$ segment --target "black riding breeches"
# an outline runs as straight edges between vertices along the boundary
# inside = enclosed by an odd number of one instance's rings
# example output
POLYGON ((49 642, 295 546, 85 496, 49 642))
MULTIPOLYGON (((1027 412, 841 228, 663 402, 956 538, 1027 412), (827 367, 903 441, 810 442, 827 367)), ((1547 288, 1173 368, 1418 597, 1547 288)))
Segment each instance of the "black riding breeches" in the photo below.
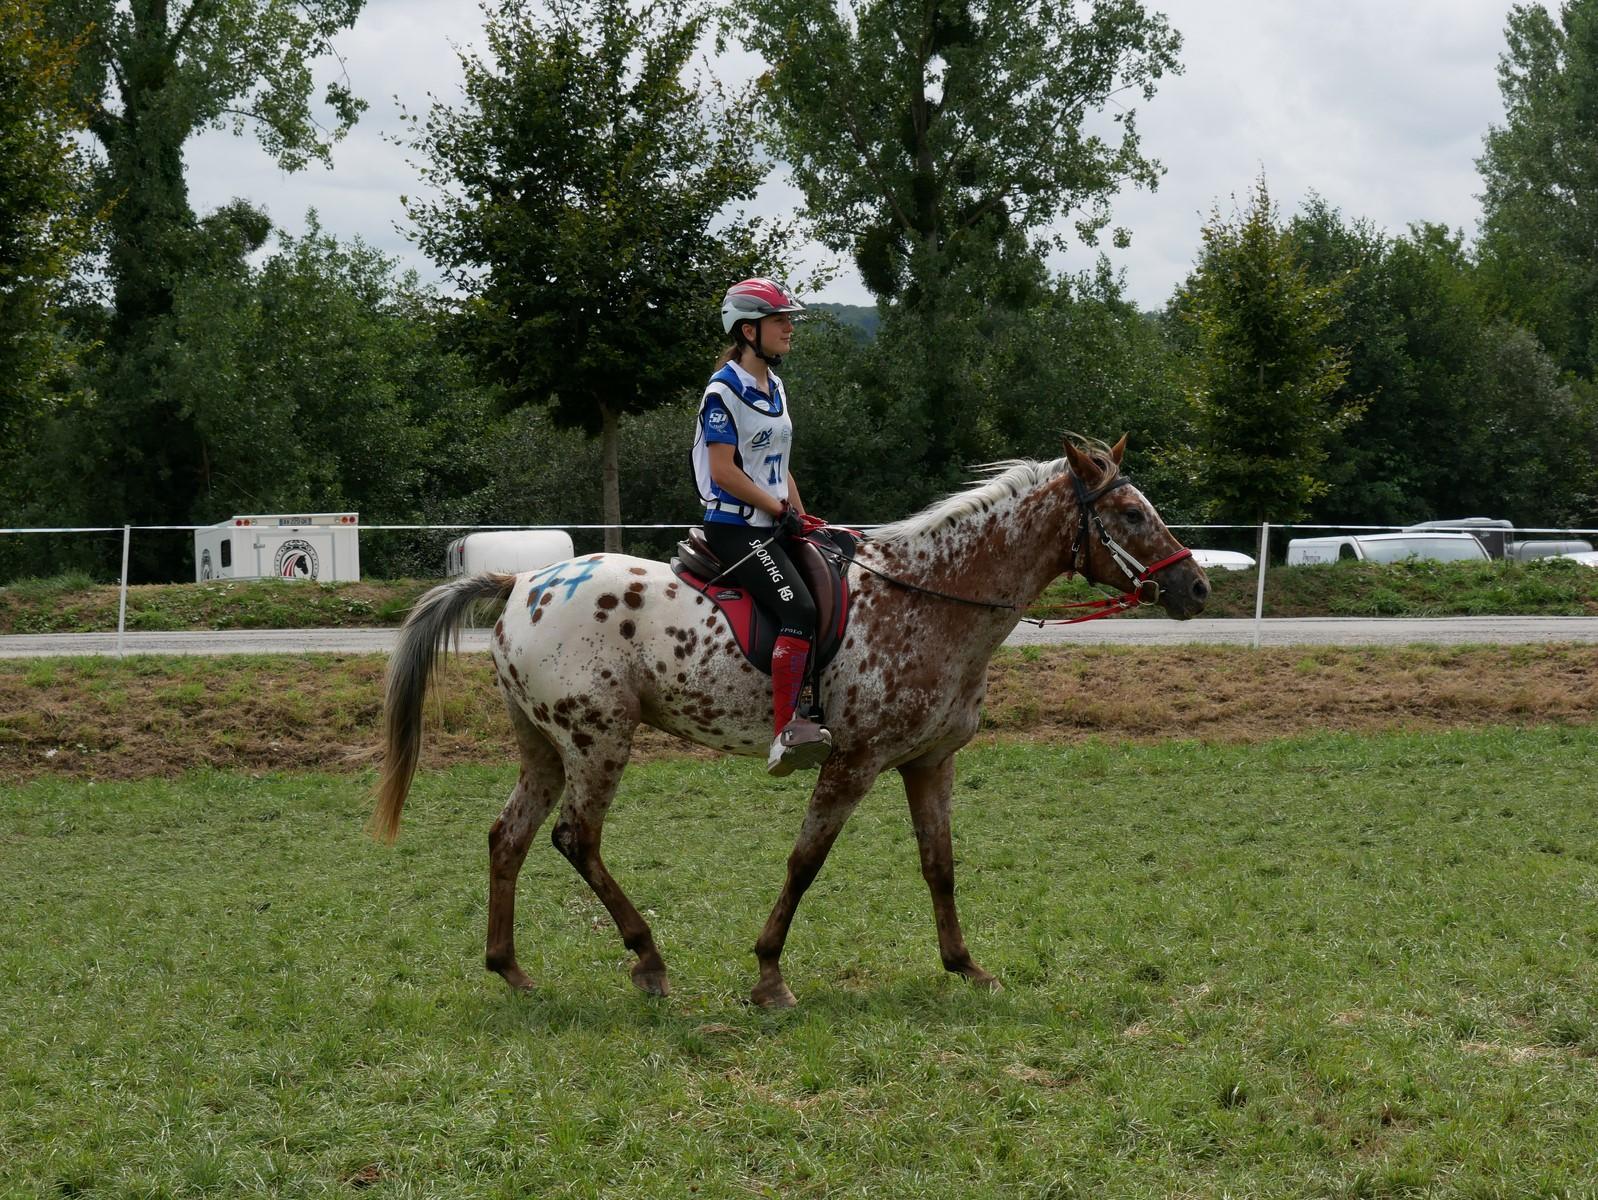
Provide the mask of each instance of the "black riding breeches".
POLYGON ((763 548, 756 549, 776 531, 772 529, 710 522, 703 526, 707 541, 725 568, 744 561, 721 577, 721 582, 729 582, 750 592, 756 603, 774 616, 778 623, 778 635, 814 640, 817 619, 816 606, 808 588, 783 546, 785 539, 780 536, 763 548))

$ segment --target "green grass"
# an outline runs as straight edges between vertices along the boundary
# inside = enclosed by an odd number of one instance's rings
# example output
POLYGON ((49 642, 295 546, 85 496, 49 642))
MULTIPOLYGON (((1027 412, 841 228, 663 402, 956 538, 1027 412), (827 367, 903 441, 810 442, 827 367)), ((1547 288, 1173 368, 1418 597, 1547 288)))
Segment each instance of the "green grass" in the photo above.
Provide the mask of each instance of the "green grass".
MULTIPOLYGON (((417 597, 436 581, 401 580, 348 583, 290 582, 272 579, 161 585, 138 585, 129 588, 126 626, 134 631, 359 627, 399 624, 417 597)), ((94 584, 87 576, 63 576, 56 579, 22 581, 0 589, 0 633, 102 632, 116 629, 120 596, 118 587, 94 584)))
POLYGON ((1433 736, 1325 737, 1241 747, 992 747, 962 757, 956 820, 962 911, 976 958, 1007 982, 1003 995, 983 995, 942 974, 901 793, 885 780, 857 813, 798 915, 785 964, 801 1008, 771 1015, 741 1003, 754 974, 749 948, 774 898, 806 794, 803 781, 770 781, 749 763, 663 761, 629 770, 606 837, 609 865, 652 921, 672 972, 674 996, 651 1002, 627 984, 625 954, 596 901, 540 834, 522 877, 521 956, 541 988, 517 997, 481 970, 486 832, 514 769, 463 768, 421 777, 397 848, 363 840, 363 784, 350 778, 199 773, 168 782, 119 785, 40 782, 0 795, 0 1195, 206 1195, 880 1197, 1587 1195, 1598 1134, 1598 819, 1590 800, 1598 729, 1533 729, 1433 736))
MULTIPOLYGON (((1598 570, 1570 560, 1550 558, 1528 562, 1413 562, 1386 564, 1355 562, 1289 567, 1273 564, 1266 573, 1265 615, 1269 617, 1401 617, 1513 615, 1571 616, 1598 615, 1598 570)), ((1213 570, 1208 574, 1213 590, 1203 615, 1207 617, 1253 617, 1257 583, 1257 572, 1213 570)), ((1077 580, 1060 579, 1045 592, 1044 604, 1088 598, 1102 593, 1077 580)), ((1158 616, 1158 610, 1146 610, 1137 616, 1158 616)))

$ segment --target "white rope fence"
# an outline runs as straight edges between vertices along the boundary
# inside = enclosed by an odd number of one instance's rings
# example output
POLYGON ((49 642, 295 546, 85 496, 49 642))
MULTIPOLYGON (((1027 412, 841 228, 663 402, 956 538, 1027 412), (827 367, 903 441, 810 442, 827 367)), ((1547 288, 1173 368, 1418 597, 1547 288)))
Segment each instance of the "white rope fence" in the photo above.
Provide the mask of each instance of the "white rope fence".
MULTIPOLYGON (((1167 526, 1174 531, 1259 531, 1253 647, 1260 647, 1270 531, 1395 532, 1435 533, 1446 532, 1489 532, 1504 536, 1529 534, 1598 537, 1598 529, 1569 527, 1435 526, 1417 530, 1416 526, 1288 523, 1273 525, 1267 521, 1260 524, 1174 523, 1167 526)), ((122 658, 126 618, 130 547, 133 532, 194 532, 215 530, 217 525, 158 524, 152 525, 33 527, 0 527, 0 536, 103 534, 122 534, 122 548, 116 653, 122 658)), ((336 528, 352 532, 499 531, 654 531, 686 528, 685 523, 561 524, 493 524, 471 523, 418 524, 365 524, 357 522, 336 528)), ((286 524, 263 527, 283 534, 328 529, 326 525, 286 524)), ((886 522, 833 522, 867 532, 886 522)))

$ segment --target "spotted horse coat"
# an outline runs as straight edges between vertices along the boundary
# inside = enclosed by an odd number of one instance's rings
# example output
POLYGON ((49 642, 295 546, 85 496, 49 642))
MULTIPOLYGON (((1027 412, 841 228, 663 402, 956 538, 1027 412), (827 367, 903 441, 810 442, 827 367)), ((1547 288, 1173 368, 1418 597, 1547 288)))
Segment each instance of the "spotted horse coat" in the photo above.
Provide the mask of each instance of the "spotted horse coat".
MULTIPOLYGON (((487 574, 452 582, 426 593, 407 619, 391 664, 385 704, 386 751, 372 828, 392 840, 420 754, 422 699, 437 660, 473 604, 488 597, 505 602, 491 641, 491 658, 520 749, 521 773, 491 833, 486 965, 516 988, 532 987, 514 952, 513 918, 516 880, 533 836, 558 804, 551 840, 603 901, 635 959, 631 978, 646 993, 667 994, 667 969, 647 923, 605 866, 600 851, 602 827, 640 722, 735 755, 763 756, 771 739, 769 680, 748 664, 715 607, 658 562, 601 553, 516 576, 487 574)), ((933 908, 943 966, 982 986, 999 986, 967 950, 954 904, 950 816, 955 753, 978 729, 990 658, 1049 581, 1069 570, 1081 520, 1071 471, 1092 491, 1118 474, 1125 438, 1108 452, 1069 445, 1060 461, 1004 463, 983 483, 879 532, 858 550, 859 565, 950 595, 1000 602, 1010 608, 964 605, 902 588, 864 569, 855 572, 850 630, 821 685, 835 748, 816 781, 779 896, 755 946, 759 972, 751 999, 768 1007, 794 1004, 778 963, 796 908, 849 816, 881 771, 895 768, 903 779, 933 908)), ((1096 508, 1109 535, 1144 563, 1163 559, 1180 548, 1151 505, 1134 486, 1108 492, 1096 508)), ((1190 558, 1161 571, 1161 606, 1180 619, 1201 611, 1209 583, 1190 558)), ((1086 559, 1092 579, 1131 585, 1096 537, 1086 559)))

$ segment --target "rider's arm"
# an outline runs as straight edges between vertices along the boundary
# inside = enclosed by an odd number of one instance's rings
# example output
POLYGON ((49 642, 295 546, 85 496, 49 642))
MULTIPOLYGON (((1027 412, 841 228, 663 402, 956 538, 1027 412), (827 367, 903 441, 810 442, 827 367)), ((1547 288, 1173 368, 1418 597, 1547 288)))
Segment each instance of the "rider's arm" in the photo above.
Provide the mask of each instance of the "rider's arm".
MULTIPOLYGON (((774 517, 781 516, 781 505, 751 480, 736 463, 734 446, 727 443, 711 442, 707 446, 711 479, 718 487, 742 501, 774 517)), ((794 494, 790 475, 790 496, 794 494)))
POLYGON ((787 477, 788 485, 788 498, 790 506, 801 515, 805 514, 806 510, 801 499, 799 489, 794 475, 790 471, 787 477))

